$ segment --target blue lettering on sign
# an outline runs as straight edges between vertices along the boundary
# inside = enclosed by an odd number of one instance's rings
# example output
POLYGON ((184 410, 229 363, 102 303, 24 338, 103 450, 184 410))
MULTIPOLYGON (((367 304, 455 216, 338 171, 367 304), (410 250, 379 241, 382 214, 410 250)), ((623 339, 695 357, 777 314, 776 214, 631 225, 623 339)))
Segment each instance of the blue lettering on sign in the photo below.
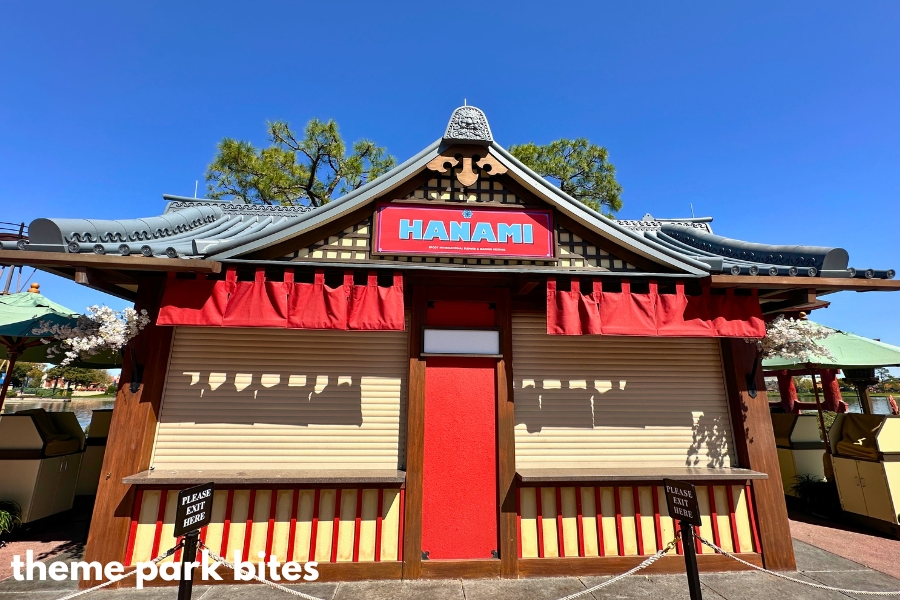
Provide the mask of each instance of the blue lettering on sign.
POLYGON ((422 220, 413 220, 412 223, 407 219, 400 219, 400 239, 405 239, 422 240, 422 220))
POLYGON ((427 240, 440 239, 438 240, 448 241, 449 237, 447 232, 446 227, 442 221, 431 220, 429 221, 424 234, 423 239, 427 240))
POLYGON ((533 243, 533 228, 532 224, 524 224, 523 227, 523 233, 524 243, 529 244, 533 243))
POLYGON ((506 242, 510 237, 513 243, 522 243, 522 228, 521 224, 515 224, 511 225, 503 223, 498 223, 497 234, 498 242, 506 242))
POLYGON ((495 242, 497 241, 493 231, 489 223, 485 223, 476 223, 475 229, 471 237, 471 242, 486 241, 491 242, 495 242))
POLYGON ((470 241, 471 234, 470 233, 470 222, 460 222, 450 221, 450 241, 470 241))

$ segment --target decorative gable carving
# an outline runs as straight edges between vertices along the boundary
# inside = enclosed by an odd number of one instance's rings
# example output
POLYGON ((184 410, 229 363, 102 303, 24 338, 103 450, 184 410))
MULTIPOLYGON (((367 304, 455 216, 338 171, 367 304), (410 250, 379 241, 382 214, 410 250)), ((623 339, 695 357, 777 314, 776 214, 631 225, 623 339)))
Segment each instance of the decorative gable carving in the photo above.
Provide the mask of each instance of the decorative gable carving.
POLYGON ((478 181, 480 176, 500 175, 507 172, 507 168, 503 165, 484 148, 476 147, 451 147, 426 165, 427 169, 441 173, 446 173, 454 167, 460 167, 453 171, 458 181, 466 188, 471 187, 478 181))

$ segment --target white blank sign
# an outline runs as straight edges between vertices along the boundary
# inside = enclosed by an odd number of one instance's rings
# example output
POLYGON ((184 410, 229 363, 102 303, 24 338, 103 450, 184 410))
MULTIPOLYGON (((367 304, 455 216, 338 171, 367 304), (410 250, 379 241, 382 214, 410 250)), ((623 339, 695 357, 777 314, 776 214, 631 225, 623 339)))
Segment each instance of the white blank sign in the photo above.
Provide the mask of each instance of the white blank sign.
POLYGON ((482 330, 424 329, 424 352, 428 354, 459 354, 492 355, 500 354, 500 346, 499 331, 482 330))

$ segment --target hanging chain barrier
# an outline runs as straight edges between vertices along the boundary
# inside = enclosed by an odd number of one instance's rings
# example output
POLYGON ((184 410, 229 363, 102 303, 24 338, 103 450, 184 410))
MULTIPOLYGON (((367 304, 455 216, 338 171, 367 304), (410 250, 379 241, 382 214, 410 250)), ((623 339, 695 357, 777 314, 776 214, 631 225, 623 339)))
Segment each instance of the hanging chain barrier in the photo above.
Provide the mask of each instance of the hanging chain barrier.
POLYGON ((819 589, 849 594, 880 596, 900 596, 900 591, 864 591, 839 588, 797 579, 778 572, 768 570, 753 564, 734 555, 702 537, 697 534, 697 538, 703 544, 712 549, 717 553, 723 555, 757 571, 763 572, 788 581, 819 589))
MULTIPOLYGON (((253 571, 252 579, 275 589, 309 600, 322 600, 322 599, 287 587, 257 576, 253 571)), ((219 563, 232 570, 235 570, 235 565, 214 552, 201 541, 198 545, 203 549, 207 550, 209 558, 219 563)))
MULTIPOLYGON (((88 593, 93 592, 111 585, 137 573, 138 567, 131 571, 100 584, 71 594, 58 599, 59 600, 70 600, 88 593)), ((157 564, 175 553, 179 549, 183 547, 183 542, 179 542, 178 544, 164 553, 151 561, 153 564, 157 564)))
POLYGON ((606 587, 651 565, 675 548, 680 537, 680 531, 673 540, 669 542, 666 546, 633 568, 623 573, 592 587, 564 597, 558 600, 572 600, 606 587))

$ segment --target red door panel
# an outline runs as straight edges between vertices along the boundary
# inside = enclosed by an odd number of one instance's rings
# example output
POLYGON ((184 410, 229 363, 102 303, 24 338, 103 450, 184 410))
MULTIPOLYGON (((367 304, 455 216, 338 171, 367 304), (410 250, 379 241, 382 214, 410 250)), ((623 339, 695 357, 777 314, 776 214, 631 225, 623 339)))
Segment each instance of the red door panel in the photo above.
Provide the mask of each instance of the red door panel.
POLYGON ((483 358, 430 357, 426 364, 422 549, 429 552, 429 559, 490 559, 492 550, 498 549, 496 470, 495 418, 496 404, 496 359, 483 358))

